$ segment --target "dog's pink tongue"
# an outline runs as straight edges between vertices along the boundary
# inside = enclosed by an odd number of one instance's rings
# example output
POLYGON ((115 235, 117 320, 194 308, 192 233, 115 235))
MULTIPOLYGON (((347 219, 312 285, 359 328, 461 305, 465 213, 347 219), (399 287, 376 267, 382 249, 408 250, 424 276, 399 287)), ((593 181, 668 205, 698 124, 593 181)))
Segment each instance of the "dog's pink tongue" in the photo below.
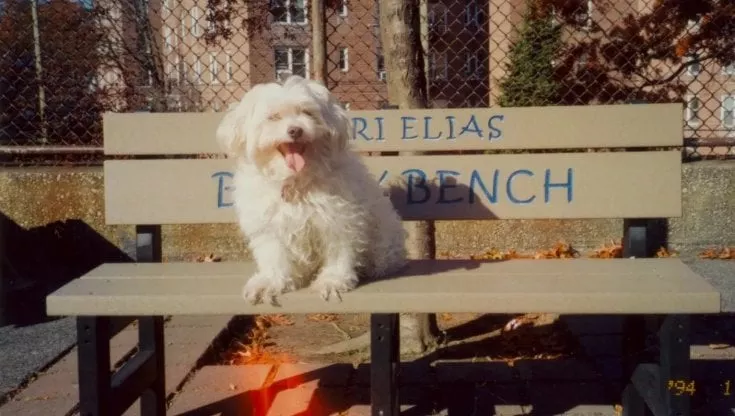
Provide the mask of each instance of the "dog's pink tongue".
POLYGON ((288 167, 296 172, 300 172, 304 168, 305 164, 305 160, 302 153, 303 151, 303 146, 293 143, 289 143, 281 145, 281 150, 283 154, 288 167))

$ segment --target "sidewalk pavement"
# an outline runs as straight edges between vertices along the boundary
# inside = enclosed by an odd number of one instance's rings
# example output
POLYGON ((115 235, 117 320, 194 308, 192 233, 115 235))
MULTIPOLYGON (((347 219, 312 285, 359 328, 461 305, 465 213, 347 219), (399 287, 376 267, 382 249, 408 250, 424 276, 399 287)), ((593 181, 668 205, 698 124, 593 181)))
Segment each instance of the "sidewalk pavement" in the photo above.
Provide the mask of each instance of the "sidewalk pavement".
MULTIPOLYGON (((73 348, 69 353, 43 373, 37 375, 28 386, 13 396, 11 400, 0 407, 0 416, 63 416, 75 413, 78 397, 77 370, 77 349, 73 348)), ((177 316, 165 323, 165 341, 167 393, 173 393, 197 364, 198 360, 207 350, 218 334, 225 328, 231 317, 227 316, 213 316, 199 317, 177 316)), ((121 331, 112 339, 110 348, 111 364, 113 368, 117 366, 130 355, 138 339, 137 325, 132 324, 121 331)), ((137 404, 131 408, 127 414, 137 414, 137 404)))
MULTIPOLYGON (((614 318, 605 323, 580 317, 564 317, 567 324, 579 337, 588 357, 550 361, 520 361, 511 366, 498 362, 445 363, 429 366, 409 362, 402 365, 400 376, 400 395, 402 415, 550 415, 601 416, 616 415, 617 393, 620 383, 618 346, 620 342, 619 321, 614 318)), ((174 395, 168 413, 174 415, 369 415, 369 366, 300 364, 228 366, 213 365, 200 367, 196 363, 229 321, 229 317, 174 317, 166 324, 167 392, 174 395)), ((76 349, 71 352, 36 379, 0 408, 0 416, 23 415, 70 415, 75 413, 78 391, 76 381, 76 349)), ((694 378, 700 384, 693 400, 696 415, 735 415, 735 395, 725 396, 722 383, 730 376, 735 390, 735 348, 713 349, 705 345, 694 345, 692 349, 694 378)), ((111 355, 114 363, 128 355, 137 335, 135 328, 126 328, 112 340, 111 355)), ((137 403, 126 412, 126 416, 139 415, 137 403)), ((701 328, 709 334, 713 329, 701 328)))

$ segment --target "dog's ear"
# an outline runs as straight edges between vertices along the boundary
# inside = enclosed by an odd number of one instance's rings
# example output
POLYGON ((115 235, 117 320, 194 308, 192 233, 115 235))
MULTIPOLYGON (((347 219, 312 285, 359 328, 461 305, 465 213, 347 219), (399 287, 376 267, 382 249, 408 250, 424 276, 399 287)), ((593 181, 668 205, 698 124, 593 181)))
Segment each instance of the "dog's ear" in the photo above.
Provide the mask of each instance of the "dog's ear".
POLYGON ((305 84, 321 103, 322 107, 326 110, 324 116, 330 127, 330 133, 334 150, 341 151, 345 149, 347 145, 351 128, 351 122, 346 111, 335 97, 321 82, 310 80, 305 84))
POLYGON ((230 108, 221 121, 217 128, 215 136, 218 143, 223 152, 232 157, 245 156, 246 130, 247 123, 252 116, 253 111, 258 95, 264 87, 260 83, 245 94, 239 103, 230 108))
POLYGON ((245 121, 241 114, 240 103, 227 112, 222 119, 216 130, 216 139, 222 151, 229 156, 235 156, 243 154, 245 140, 243 132, 242 125, 245 121))

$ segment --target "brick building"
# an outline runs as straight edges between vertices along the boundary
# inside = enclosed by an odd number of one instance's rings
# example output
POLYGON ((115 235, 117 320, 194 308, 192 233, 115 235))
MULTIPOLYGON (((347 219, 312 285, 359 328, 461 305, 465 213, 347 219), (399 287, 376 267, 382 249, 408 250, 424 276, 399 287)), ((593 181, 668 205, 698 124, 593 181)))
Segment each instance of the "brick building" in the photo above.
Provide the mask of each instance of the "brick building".
MULTIPOLYGON (((306 0, 261 0, 262 4, 248 9, 241 5, 233 11, 232 38, 211 43, 205 41, 212 26, 207 11, 207 0, 151 0, 152 16, 161 17, 152 23, 159 37, 161 70, 165 75, 170 110, 193 111, 221 111, 238 100, 253 84, 283 78, 292 73, 312 77, 310 17, 306 0), (247 32, 242 19, 248 19, 254 29, 247 32)), ((509 52, 522 17, 525 0, 429 0, 422 27, 428 40, 428 56, 426 68, 429 78, 429 100, 431 106, 440 108, 467 107, 495 105, 509 52)), ((328 86, 349 109, 380 109, 387 101, 386 78, 380 32, 378 2, 374 0, 328 0, 327 23, 328 86)), ((688 137, 731 137, 735 127, 735 65, 720 67, 710 63, 706 66, 693 65, 680 75, 680 80, 688 86, 683 124, 688 137)), ((611 0, 603 10, 595 7, 596 2, 588 0, 578 15, 583 24, 580 30, 565 33, 568 42, 597 35, 584 29, 598 24, 604 33, 627 14, 643 13, 653 0, 611 0)), ((128 0, 102 0, 124 2, 128 0)))

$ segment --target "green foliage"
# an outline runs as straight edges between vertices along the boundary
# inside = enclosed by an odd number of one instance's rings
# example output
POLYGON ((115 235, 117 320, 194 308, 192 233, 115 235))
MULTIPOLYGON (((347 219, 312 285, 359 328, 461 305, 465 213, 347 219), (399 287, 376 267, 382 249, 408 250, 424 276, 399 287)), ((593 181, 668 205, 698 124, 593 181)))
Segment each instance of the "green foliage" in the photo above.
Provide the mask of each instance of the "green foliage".
POLYGON ((534 0, 529 0, 519 32, 517 41, 512 46, 509 55, 509 63, 506 68, 506 78, 500 83, 502 94, 499 99, 500 106, 507 107, 540 106, 549 105, 558 102, 559 96, 559 84, 556 80, 553 62, 558 56, 562 43, 561 25, 557 25, 553 20, 553 16, 548 13, 541 13, 535 6, 534 0))

